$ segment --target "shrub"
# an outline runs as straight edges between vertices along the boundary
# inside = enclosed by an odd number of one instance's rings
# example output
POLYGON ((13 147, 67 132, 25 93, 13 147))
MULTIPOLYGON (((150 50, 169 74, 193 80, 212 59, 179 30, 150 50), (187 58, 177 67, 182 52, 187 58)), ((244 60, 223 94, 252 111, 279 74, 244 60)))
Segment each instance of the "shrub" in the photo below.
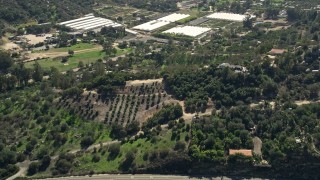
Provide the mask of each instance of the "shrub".
POLYGON ((86 136, 81 140, 80 144, 82 148, 86 148, 94 143, 94 139, 90 136, 86 136))
POLYGON ((100 156, 98 154, 94 154, 92 158, 92 161, 95 162, 99 162, 100 160, 100 156))
POLYGON ((28 170, 28 174, 29 176, 32 175, 36 174, 38 172, 39 168, 39 163, 37 162, 32 162, 29 166, 28 170))
POLYGON ((178 141, 175 146, 174 149, 174 150, 178 151, 182 151, 185 150, 186 146, 186 143, 181 141, 178 141))

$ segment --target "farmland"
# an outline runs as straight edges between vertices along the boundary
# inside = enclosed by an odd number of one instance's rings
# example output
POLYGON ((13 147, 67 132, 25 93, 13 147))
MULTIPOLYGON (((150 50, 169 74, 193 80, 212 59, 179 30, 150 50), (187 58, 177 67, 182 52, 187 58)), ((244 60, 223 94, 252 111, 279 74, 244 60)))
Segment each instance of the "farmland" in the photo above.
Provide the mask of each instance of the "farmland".
POLYGON ((109 98, 103 99, 101 94, 97 94, 96 92, 92 91, 84 92, 82 98, 66 99, 60 99, 57 106, 72 109, 76 113, 86 119, 90 119, 99 121, 110 125, 115 124, 120 124, 124 126, 134 121, 139 121, 143 122, 153 114, 153 113, 158 111, 164 105, 170 102, 171 97, 163 90, 163 85, 160 79, 151 83, 136 83, 133 85, 126 85, 123 89, 119 90, 115 96, 109 98))

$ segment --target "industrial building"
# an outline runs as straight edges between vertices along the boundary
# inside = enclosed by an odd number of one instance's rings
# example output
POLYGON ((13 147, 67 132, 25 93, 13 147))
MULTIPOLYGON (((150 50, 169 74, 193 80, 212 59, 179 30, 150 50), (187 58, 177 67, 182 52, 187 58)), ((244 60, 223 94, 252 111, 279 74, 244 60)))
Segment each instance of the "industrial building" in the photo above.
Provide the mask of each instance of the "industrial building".
POLYGON ((153 31, 159 28, 169 24, 173 22, 175 22, 188 17, 191 15, 185 14, 174 13, 167 16, 160 18, 156 20, 153 20, 137 26, 133 27, 132 29, 140 30, 149 32, 152 31, 153 31))
POLYGON ((210 15, 207 16, 207 18, 212 19, 226 20, 231 21, 241 22, 244 21, 247 16, 245 15, 237 14, 229 13, 225 13, 217 12, 219 13, 214 13, 210 15))
POLYGON ((59 23, 59 25, 63 25, 72 29, 76 31, 88 31, 97 29, 101 29, 103 27, 118 27, 122 26, 122 25, 111 20, 93 16, 95 15, 89 15, 84 17, 72 20, 59 23))
POLYGON ((212 30, 209 28, 193 26, 178 26, 165 31, 162 33, 167 33, 180 35, 184 35, 193 37, 197 37, 206 33, 212 30))
POLYGON ((174 22, 178 21, 185 18, 189 17, 191 15, 186 14, 174 13, 169 15, 158 19, 158 21, 174 22))
POLYGON ((133 27, 132 29, 135 29, 145 31, 152 31, 159 28, 164 26, 170 24, 170 22, 162 21, 153 20, 151 21, 150 21, 146 23, 133 27))

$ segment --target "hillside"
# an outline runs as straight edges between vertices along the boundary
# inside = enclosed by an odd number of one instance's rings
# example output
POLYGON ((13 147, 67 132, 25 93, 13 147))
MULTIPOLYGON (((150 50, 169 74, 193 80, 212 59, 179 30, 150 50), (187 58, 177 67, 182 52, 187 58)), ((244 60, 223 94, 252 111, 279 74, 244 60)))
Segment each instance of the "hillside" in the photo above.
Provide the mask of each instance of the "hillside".
POLYGON ((118 124, 125 125, 137 120, 141 121, 143 122, 155 112, 162 108, 162 106, 169 102, 171 98, 163 89, 162 79, 158 79, 144 83, 144 81, 140 81, 133 83, 129 81, 127 82, 125 87, 118 90, 115 96, 104 98, 103 99, 102 95, 93 90, 94 91, 84 91, 80 97, 64 98, 59 99, 57 102, 58 107, 63 107, 69 109, 71 109, 80 116, 86 119, 96 120, 102 122, 104 122, 110 125, 114 124, 118 124))

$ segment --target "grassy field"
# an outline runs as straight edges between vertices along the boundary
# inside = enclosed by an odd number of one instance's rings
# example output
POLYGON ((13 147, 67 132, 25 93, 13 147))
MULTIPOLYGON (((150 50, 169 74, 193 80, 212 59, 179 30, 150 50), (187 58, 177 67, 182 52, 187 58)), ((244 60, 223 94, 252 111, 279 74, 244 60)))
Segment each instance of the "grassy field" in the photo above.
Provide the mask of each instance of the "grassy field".
MULTIPOLYGON (((105 55, 105 53, 101 51, 92 51, 90 52, 83 53, 79 54, 76 54, 69 58, 68 62, 64 63, 61 62, 61 58, 49 59, 51 58, 47 59, 39 60, 37 61, 40 65, 42 67, 45 69, 50 69, 50 67, 54 67, 58 69, 60 71, 66 71, 77 67, 79 62, 81 61, 85 64, 96 62, 96 60, 103 58, 105 55)), ((32 68, 35 61, 31 62, 29 62, 24 65, 28 68, 32 68)))
POLYGON ((177 21, 178 23, 182 23, 183 24, 191 21, 197 19, 197 16, 190 16, 188 17, 177 21))
POLYGON ((69 47, 57 48, 53 48, 47 51, 34 51, 37 52, 49 52, 47 53, 54 52, 68 52, 68 50, 78 51, 81 50, 90 49, 99 47, 99 45, 92 44, 88 43, 80 43, 69 47))
POLYGON ((118 56, 130 53, 134 50, 131 48, 126 48, 124 49, 117 49, 116 56, 118 56))
MULTIPOLYGON (((105 57, 105 53, 101 51, 97 50, 93 51, 81 53, 77 53, 75 54, 71 57, 69 59, 66 63, 62 63, 60 58, 55 58, 53 59, 51 58, 39 60, 37 61, 40 65, 43 68, 47 70, 51 67, 55 67, 56 68, 60 71, 66 71, 75 68, 77 68, 80 61, 81 61, 85 64, 88 64, 96 62, 96 60, 101 59, 105 57)), ((127 48, 125 49, 117 49, 115 56, 118 56, 133 52, 132 48, 127 48)), ((71 48, 76 49, 78 49, 78 51, 81 47, 82 49, 86 49, 90 46, 92 46, 89 44, 82 44, 78 46, 76 45, 71 48)), ((34 60, 33 62, 31 62, 25 63, 25 67, 30 68, 32 68, 35 62, 34 60)), ((57 51, 62 52, 64 49, 64 51, 68 51, 67 49, 63 48, 58 48, 59 50, 57 51)))

